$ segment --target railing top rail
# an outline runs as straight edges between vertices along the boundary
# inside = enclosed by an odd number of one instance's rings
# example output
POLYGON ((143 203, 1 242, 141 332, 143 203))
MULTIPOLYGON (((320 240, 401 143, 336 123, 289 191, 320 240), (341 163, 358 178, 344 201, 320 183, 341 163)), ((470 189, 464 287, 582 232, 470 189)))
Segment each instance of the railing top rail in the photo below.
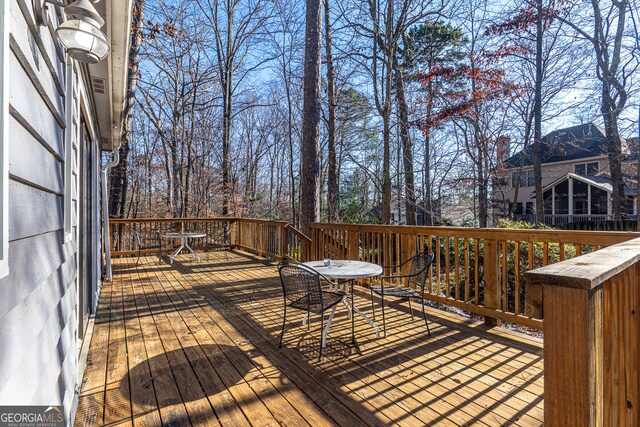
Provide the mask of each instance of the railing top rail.
POLYGON ((118 224, 150 222, 195 222, 218 221, 235 221, 239 219, 236 217, 203 217, 201 218, 110 218, 109 221, 111 223, 118 224))
POLYGON ((599 231, 569 230, 510 229, 489 228, 413 226, 403 225, 351 224, 328 223, 311 223, 311 229, 337 229, 353 231, 388 232, 392 230, 399 234, 413 234, 452 237, 474 238, 500 240, 512 240, 538 242, 586 244, 607 246, 640 237, 640 232, 621 232, 599 231))
POLYGON ((108 222, 115 224, 139 223, 152 222, 196 222, 219 221, 228 221, 233 222, 238 221, 258 223, 266 223, 280 225, 286 225, 287 221, 281 221, 261 219, 236 217, 224 217, 220 216, 218 217, 183 218, 110 218, 108 222))
POLYGON ((311 238, 307 236, 299 230, 294 227, 290 224, 285 225, 286 229, 291 231, 291 232, 307 242, 311 242, 312 240, 311 238))
POLYGON ((614 245, 589 254, 560 262, 526 272, 525 277, 529 284, 539 284, 590 290, 599 286, 607 280, 634 264, 640 261, 640 238, 631 240, 614 245))

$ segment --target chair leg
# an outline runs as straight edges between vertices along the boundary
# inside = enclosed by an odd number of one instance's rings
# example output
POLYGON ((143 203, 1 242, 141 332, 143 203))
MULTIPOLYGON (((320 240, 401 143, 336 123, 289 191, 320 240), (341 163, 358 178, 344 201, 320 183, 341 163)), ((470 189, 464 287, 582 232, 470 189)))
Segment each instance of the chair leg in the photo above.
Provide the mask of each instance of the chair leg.
POLYGON ((423 298, 421 301, 423 316, 425 323, 425 324, 427 328, 428 336, 431 336, 429 325, 427 320, 426 316, 424 300, 423 298))
POLYGON ((280 336, 279 345, 278 347, 280 348, 282 344, 284 332, 285 332, 286 316, 286 305, 285 305, 283 317, 283 321, 282 330, 280 336))
MULTIPOLYGON (((338 305, 334 305, 327 322, 326 326, 323 331, 322 340, 322 346, 326 348, 326 342, 328 333, 332 323, 333 318, 335 314, 338 305)), ((324 314, 323 317, 324 319, 324 314)))
POLYGON ((411 303, 412 298, 410 297, 409 296, 408 301, 409 306, 412 319, 413 322, 414 319, 414 314, 411 303))
POLYGON ((386 323, 385 316, 384 297, 384 292, 382 292, 381 295, 381 304, 383 323, 383 337, 386 338, 386 323))
POLYGON ((372 289, 370 287, 371 302, 372 312, 374 323, 376 319, 375 311, 374 298, 372 289))
POLYGON ((324 322, 324 312, 322 312, 320 316, 321 316, 320 329, 320 346, 318 362, 320 362, 321 361, 323 345, 322 346, 323 342, 324 322))

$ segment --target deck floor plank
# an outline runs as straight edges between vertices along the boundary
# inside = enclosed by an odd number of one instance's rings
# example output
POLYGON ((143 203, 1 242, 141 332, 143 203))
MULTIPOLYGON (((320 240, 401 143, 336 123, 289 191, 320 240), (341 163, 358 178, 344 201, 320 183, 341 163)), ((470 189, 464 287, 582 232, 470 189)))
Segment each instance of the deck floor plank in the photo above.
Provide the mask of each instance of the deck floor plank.
POLYGON ((129 391, 129 370, 128 365, 125 320, 125 302, 124 291, 126 287, 126 282, 122 282, 123 286, 112 288, 110 333, 109 338, 109 346, 107 352, 107 363, 104 415, 104 426, 123 426, 132 425, 131 418, 131 401, 129 391))
MULTIPOLYGON (((486 406, 491 406, 494 402, 486 402, 484 407, 479 405, 474 401, 468 399, 469 396, 460 395, 450 392, 460 387, 454 380, 448 389, 438 388, 435 395, 426 395, 421 389, 413 387, 413 382, 397 381, 398 389, 380 386, 380 382, 390 383, 397 374, 393 374, 379 381, 371 382, 375 394, 384 395, 388 398, 397 406, 401 406, 414 416, 422 415, 419 420, 426 423, 439 422, 443 420, 460 424, 468 420, 470 415, 484 414, 486 406), (429 412, 436 411, 434 420, 432 414, 423 414, 425 398, 429 403, 429 412), (469 405, 468 414, 461 418, 456 412, 469 405), (448 396, 448 400, 443 400, 437 397, 448 396)), ((502 416, 498 416, 498 412, 492 412, 490 418, 486 422, 490 425, 495 425, 497 420, 501 425, 506 423, 519 425, 517 410, 504 410, 501 405, 498 409, 502 416)), ((356 365, 348 366, 341 360, 332 366, 340 370, 349 370, 353 372, 360 372, 363 377, 376 378, 375 366, 369 363, 365 366, 356 365)), ((253 300, 251 313, 259 313, 267 309, 259 307, 263 300, 259 301, 253 300)), ((227 282, 228 285, 238 281, 243 281, 242 272, 235 272, 230 275, 234 280, 227 282)), ((364 385, 357 390, 357 395, 367 395, 371 392, 364 385)), ((536 420, 525 415, 524 425, 536 424, 536 420)), ((368 325, 361 320, 358 324, 367 333, 368 325)), ((410 359, 410 363, 420 363, 418 354, 416 358, 410 359)), ((423 341, 429 339, 425 334, 418 334, 423 341)), ((386 409, 386 404, 376 406, 382 410, 386 409)), ((473 419, 482 425, 482 417, 473 419)), ((392 372, 386 368, 376 370, 378 371, 392 372)), ((480 391, 487 392, 487 387, 480 387, 480 391)), ((392 315, 398 317, 398 312, 391 311, 392 315)), ((394 420, 402 419, 396 413, 394 420)), ((401 365, 400 368, 399 375, 403 374, 401 365)), ((394 358, 393 363, 397 363, 397 358, 394 358)), ((259 323, 265 319, 257 319, 259 323)), ((377 350, 383 346, 377 345, 377 350)), ((389 350, 395 353, 395 348, 389 350)), ((334 373, 335 378, 340 375, 334 373)), ((260 280, 259 276, 253 279, 260 280)), ((353 383, 358 385, 357 380, 353 383)), ((273 303, 268 305, 273 307, 273 303)), ((503 399, 503 395, 498 396, 503 399)))
POLYGON ((161 420, 146 350, 143 339, 142 326, 140 316, 146 306, 146 301, 140 291, 136 292, 136 288, 142 289, 140 284, 148 278, 137 270, 128 280, 122 282, 124 291, 127 301, 127 315, 125 321, 127 345, 127 352, 129 367, 129 380, 132 416, 135 426, 156 426, 161 424, 161 420))
POLYGON ((79 426, 99 426, 104 424, 104 407, 107 369, 108 365, 107 354, 110 343, 109 334, 111 315, 111 302, 112 286, 108 284, 103 287, 94 324, 94 328, 92 336, 83 379, 81 386, 74 425, 79 426))
MULTIPOLYGON (((374 409, 386 414, 389 419, 399 424, 413 425, 417 423, 428 424, 444 421, 451 423, 464 423, 469 417, 460 418, 454 410, 454 404, 438 399, 432 399, 433 396, 426 396, 418 389, 408 390, 403 383, 397 388, 386 378, 380 377, 375 369, 370 369, 370 362, 363 364, 358 363, 357 359, 348 357, 339 359, 327 358, 323 368, 333 377, 340 380, 345 388, 353 398, 365 400, 372 405, 374 409), (426 407, 423 402, 426 397, 433 403, 430 407, 426 407), (453 418, 447 418, 443 413, 451 413, 453 418)), ((250 313, 255 316, 258 323, 269 320, 258 317, 270 311, 280 317, 279 311, 270 309, 275 305, 253 299, 250 304, 251 308, 250 313)), ((334 318, 335 322, 331 330, 338 328, 347 329, 350 333, 350 324, 347 318, 343 316, 344 322, 340 322, 338 317, 334 318)), ((235 281, 242 281, 248 277, 243 277, 241 272, 230 273, 231 280, 225 283, 232 288, 235 281)), ((359 319, 357 329, 358 337, 361 333, 370 334, 369 325, 359 319)), ((249 280, 260 280, 261 277, 248 273, 249 280)), ((350 344, 347 338, 346 347, 350 350, 350 344)), ((240 291, 244 293, 251 291, 240 291)))
MULTIPOLYGON (((104 284, 89 357, 93 366, 87 366, 75 424, 84 425, 87 418, 115 425, 312 425, 475 425, 482 426, 505 425, 534 426, 543 425, 543 379, 542 342, 487 327, 455 315, 428 308, 432 336, 428 338, 420 312, 412 322, 406 305, 393 302, 387 306, 387 338, 375 338, 371 326, 356 317, 356 348, 350 342, 350 321, 343 306, 338 308, 321 362, 317 362, 319 339, 317 315, 313 317, 310 331, 301 325, 302 312, 289 314, 283 347, 277 348, 282 319, 282 296, 275 263, 234 250, 225 256, 214 251, 208 261, 195 262, 189 255, 179 256, 173 265, 155 263, 154 257, 142 258, 140 266, 134 266, 132 258, 114 259, 114 281, 104 284)), ((358 289, 355 303, 371 318, 369 294, 358 289)), ((376 305, 377 324, 382 322, 378 301, 376 305)))
MULTIPOLYGON (((246 372, 244 380, 263 403, 266 399, 261 396, 266 396, 272 406, 264 405, 278 423, 282 424, 303 426, 309 424, 280 394, 267 379, 245 356, 246 352, 242 351, 225 351, 227 358, 238 372, 246 372)), ((188 337, 200 331, 210 331, 209 337, 205 337, 205 341, 214 341, 230 348, 242 348, 242 343, 232 342, 217 325, 212 324, 206 329, 201 329, 194 321, 198 321, 190 311, 196 307, 190 306, 188 310, 182 310, 180 314, 184 323, 180 322, 172 322, 173 325, 177 325, 183 329, 175 332, 188 337), (217 333, 212 336, 211 332, 217 333)), ((176 296, 185 291, 175 288, 167 289, 170 283, 181 283, 175 280, 161 280, 167 298, 174 299, 174 304, 179 305, 186 302, 177 300, 176 296)), ((202 320, 207 314, 203 314, 202 320)))

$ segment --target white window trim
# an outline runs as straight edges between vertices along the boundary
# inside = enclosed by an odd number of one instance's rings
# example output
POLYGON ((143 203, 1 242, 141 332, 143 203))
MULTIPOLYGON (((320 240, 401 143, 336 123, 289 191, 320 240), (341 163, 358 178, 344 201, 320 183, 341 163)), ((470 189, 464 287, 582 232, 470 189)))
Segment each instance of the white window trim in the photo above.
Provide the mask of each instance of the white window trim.
POLYGON ((9 273, 9 198, 8 194, 9 174, 9 158, 8 153, 9 139, 8 135, 9 117, 9 83, 8 79, 9 69, 9 57, 10 53, 9 46, 9 21, 10 13, 9 8, 11 2, 4 1, 0 3, 0 18, 2 22, 0 34, 0 196, 0 278, 7 276, 9 273))
POLYGON ((66 126, 65 130, 64 153, 64 204, 63 208, 64 214, 64 244, 72 241, 73 233, 72 223, 73 219, 73 202, 73 184, 73 133, 74 127, 73 118, 74 110, 73 87, 73 61, 68 57, 65 72, 66 76, 65 80, 66 84, 65 93, 65 116, 66 126))
POLYGON ((584 166, 585 170, 585 175, 586 175, 588 170, 588 166, 586 165, 594 163, 597 164, 598 173, 600 170, 600 162, 597 160, 594 161, 588 161, 580 163, 575 163, 573 166, 573 173, 576 174, 581 175, 576 172, 576 166, 584 166))

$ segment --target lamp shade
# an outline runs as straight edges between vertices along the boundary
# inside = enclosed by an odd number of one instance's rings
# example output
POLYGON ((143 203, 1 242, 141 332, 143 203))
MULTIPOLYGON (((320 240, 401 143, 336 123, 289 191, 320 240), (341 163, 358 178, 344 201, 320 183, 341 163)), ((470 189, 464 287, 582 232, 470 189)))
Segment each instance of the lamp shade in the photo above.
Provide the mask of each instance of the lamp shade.
POLYGON ((78 61, 90 63, 97 63, 106 57, 109 51, 109 41, 103 32, 89 20, 70 19, 63 23, 56 29, 56 33, 59 39, 65 47, 69 55, 78 61))

